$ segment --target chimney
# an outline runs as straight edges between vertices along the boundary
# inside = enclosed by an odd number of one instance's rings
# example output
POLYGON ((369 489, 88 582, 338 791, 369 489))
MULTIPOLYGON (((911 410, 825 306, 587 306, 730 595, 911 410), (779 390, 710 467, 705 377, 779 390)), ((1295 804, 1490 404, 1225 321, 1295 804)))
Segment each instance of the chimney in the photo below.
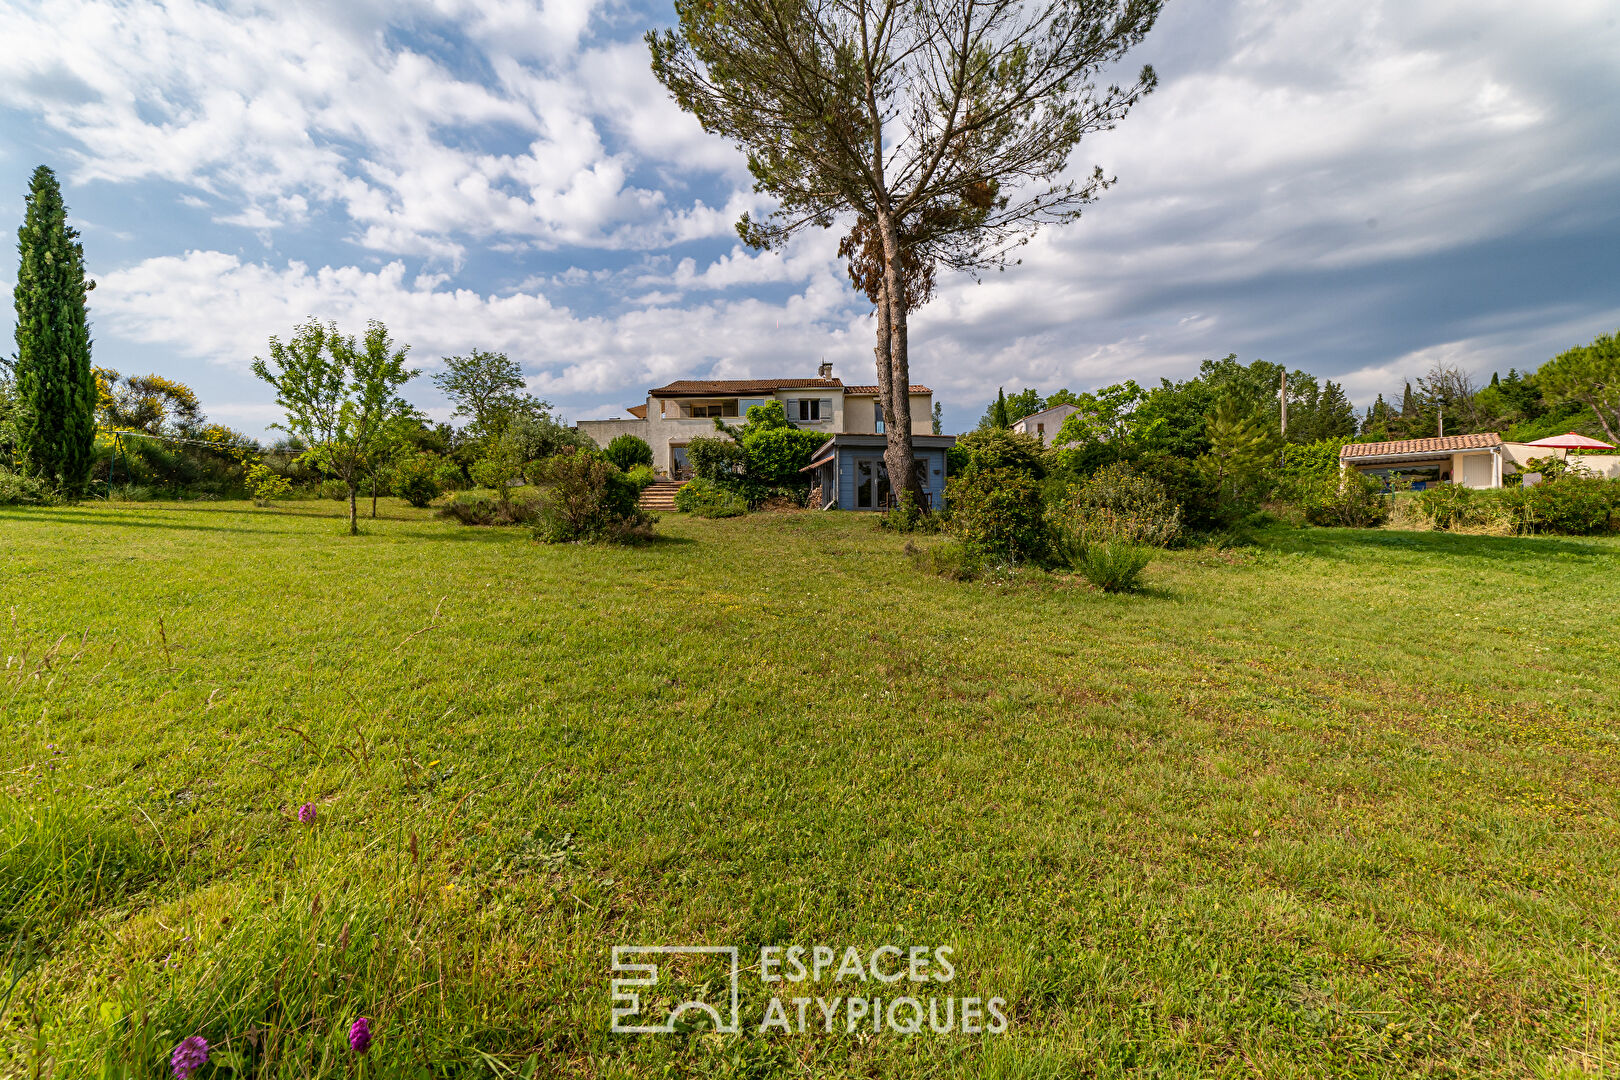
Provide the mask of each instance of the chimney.
POLYGON ((818 369, 818 377, 824 379, 832 379, 833 363, 823 360, 818 369))

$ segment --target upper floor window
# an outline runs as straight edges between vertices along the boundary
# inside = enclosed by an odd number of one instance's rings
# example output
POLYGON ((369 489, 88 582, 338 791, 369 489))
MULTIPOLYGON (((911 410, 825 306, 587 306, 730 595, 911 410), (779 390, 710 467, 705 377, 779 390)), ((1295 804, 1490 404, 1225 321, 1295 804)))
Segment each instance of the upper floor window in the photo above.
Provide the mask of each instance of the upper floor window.
POLYGON ((823 420, 821 412, 821 398, 806 398, 798 400, 798 419, 802 422, 823 420))
POLYGON ((875 433, 882 434, 886 433, 886 424, 882 407, 881 401, 874 401, 874 427, 875 433))
POLYGON ((734 418, 738 416, 738 406, 735 400, 720 402, 690 404, 688 415, 695 418, 722 417, 734 418))

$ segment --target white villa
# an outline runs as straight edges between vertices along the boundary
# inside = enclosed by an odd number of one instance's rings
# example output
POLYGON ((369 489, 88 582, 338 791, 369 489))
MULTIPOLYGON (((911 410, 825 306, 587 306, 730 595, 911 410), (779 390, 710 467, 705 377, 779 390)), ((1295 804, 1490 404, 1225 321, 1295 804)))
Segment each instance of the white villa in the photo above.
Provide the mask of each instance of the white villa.
MULTIPOLYGON (((581 421, 575 426, 604 448, 615 436, 630 433, 644 439, 653 450, 655 470, 680 480, 688 476, 685 449, 693 437, 714 435, 714 417, 744 423, 748 407, 780 399, 789 420, 801 428, 835 434, 873 435, 885 432, 876 385, 846 385, 832 375, 832 364, 823 362, 816 377, 800 378, 787 377, 733 380, 680 380, 648 391, 645 403, 628 408, 629 417, 581 421)), ((926 386, 912 385, 909 392, 913 434, 921 436, 931 435, 932 390, 926 386)))

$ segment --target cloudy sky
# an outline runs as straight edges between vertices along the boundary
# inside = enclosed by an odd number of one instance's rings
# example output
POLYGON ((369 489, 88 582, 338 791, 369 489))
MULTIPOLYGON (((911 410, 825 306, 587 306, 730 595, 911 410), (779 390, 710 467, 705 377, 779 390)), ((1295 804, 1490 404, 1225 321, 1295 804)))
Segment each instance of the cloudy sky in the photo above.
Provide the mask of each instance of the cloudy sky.
MULTIPOLYGON (((98 287, 92 298, 97 364, 182 378, 200 391, 210 417, 258 434, 277 414, 247 366, 308 313, 355 330, 380 317, 425 370, 472 346, 507 351, 570 419, 619 415, 651 386, 676 377, 806 374, 824 357, 849 381, 874 382, 869 312, 846 285, 829 235, 808 236, 782 256, 739 250, 731 226, 742 210, 760 208, 737 153, 677 111, 650 76, 641 34, 673 19, 670 5, 632 0, 385 0, 132 3, 0 1, 0 225, 16 227, 29 172, 42 161, 58 169, 98 287)), ((1076 224, 1041 235, 1017 267, 980 282, 954 276, 913 322, 913 376, 937 389, 952 431, 972 424, 998 385, 1089 388, 1129 378, 1186 377, 1205 356, 1263 357, 1341 380, 1360 404, 1445 360, 1478 373, 1526 367, 1620 324, 1620 14, 1612 0, 1311 0, 1173 0, 1133 62, 1153 62, 1162 86, 1115 131, 1082 144, 1072 166, 1100 165, 1120 182, 1076 224)), ((441 418, 448 412, 424 377, 409 396, 441 418)))

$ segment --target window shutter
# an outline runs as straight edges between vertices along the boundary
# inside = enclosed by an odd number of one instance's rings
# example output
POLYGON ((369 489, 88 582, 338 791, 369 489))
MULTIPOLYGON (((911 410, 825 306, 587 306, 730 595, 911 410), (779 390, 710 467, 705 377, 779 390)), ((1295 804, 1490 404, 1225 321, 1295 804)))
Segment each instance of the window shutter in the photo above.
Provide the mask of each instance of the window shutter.
POLYGON ((785 415, 790 422, 794 422, 798 421, 798 400, 789 398, 785 403, 785 415))
POLYGON ((833 404, 831 398, 823 398, 820 402, 820 419, 826 421, 831 421, 833 417, 833 404))

